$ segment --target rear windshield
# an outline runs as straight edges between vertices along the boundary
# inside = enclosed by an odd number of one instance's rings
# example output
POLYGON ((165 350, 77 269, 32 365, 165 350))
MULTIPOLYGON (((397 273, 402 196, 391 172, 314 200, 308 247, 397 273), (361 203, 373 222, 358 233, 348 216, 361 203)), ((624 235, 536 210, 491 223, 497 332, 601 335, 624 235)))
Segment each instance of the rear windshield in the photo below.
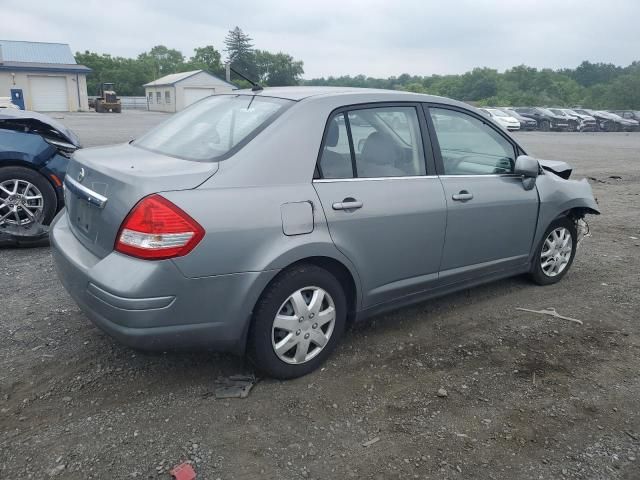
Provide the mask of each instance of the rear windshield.
POLYGON ((278 114, 294 102, 284 99, 246 95, 220 95, 206 98, 174 116, 134 142, 133 145, 156 152, 189 160, 202 161, 218 160, 238 149, 252 138, 278 114))

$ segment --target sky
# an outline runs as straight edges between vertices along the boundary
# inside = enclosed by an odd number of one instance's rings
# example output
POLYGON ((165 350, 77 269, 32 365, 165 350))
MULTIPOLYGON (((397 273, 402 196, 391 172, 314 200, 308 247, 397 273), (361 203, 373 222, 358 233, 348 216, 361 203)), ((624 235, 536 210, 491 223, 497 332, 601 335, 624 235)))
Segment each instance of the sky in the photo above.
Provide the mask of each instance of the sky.
POLYGON ((423 75, 461 73, 477 67, 488 67, 500 70, 522 64, 542 68, 575 67, 585 60, 626 65, 640 58, 640 0, 385 0, 268 0, 211 1, 203 0, 0 0, 2 15, 0 39, 69 43, 74 52, 87 50, 132 58, 158 44, 179 50, 188 58, 196 47, 213 44, 223 55, 223 40, 228 31, 237 25, 252 38, 256 48, 274 52, 283 51, 304 62, 305 78, 362 74, 376 78, 402 74, 423 75))

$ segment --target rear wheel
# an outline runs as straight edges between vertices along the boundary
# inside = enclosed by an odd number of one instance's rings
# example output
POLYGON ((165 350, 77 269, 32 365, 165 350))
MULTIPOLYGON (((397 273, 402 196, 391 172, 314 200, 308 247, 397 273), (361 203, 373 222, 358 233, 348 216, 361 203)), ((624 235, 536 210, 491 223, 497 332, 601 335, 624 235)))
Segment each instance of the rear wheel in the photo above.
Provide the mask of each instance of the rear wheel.
POLYGON ((301 264, 285 271, 269 285, 256 305, 249 337, 248 350, 249 356, 257 369, 274 378, 285 379, 295 378, 307 374, 319 367, 331 353, 341 338, 345 327, 347 303, 343 289, 339 281, 329 272, 314 265, 301 264))
POLYGON ((568 271, 571 266, 576 253, 577 241, 577 230, 574 222, 567 217, 563 217, 554 221, 548 228, 545 233, 542 240, 535 253, 530 274, 533 281, 540 285, 547 285, 555 283, 561 280, 568 271))
POLYGON ((100 100, 96 100, 95 105, 95 111, 98 113, 102 113, 104 110, 104 106, 103 106, 101 101, 100 100))
POLYGON ((546 132, 548 132, 550 129, 550 122, 547 120, 542 120, 540 124, 540 130, 546 132))

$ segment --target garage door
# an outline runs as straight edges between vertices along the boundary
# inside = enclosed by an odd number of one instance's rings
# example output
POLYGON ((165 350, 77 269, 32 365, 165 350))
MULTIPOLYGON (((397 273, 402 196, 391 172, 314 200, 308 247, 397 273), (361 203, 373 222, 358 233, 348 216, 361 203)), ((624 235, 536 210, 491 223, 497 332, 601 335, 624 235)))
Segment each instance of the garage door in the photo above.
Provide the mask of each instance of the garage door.
POLYGON ((66 77, 46 76, 29 76, 30 91, 31 97, 32 110, 39 111, 68 111, 69 109, 67 92, 66 77))
POLYGON ((213 95, 215 92, 215 88, 184 88, 184 103, 185 107, 190 105, 194 103, 203 98, 213 95))

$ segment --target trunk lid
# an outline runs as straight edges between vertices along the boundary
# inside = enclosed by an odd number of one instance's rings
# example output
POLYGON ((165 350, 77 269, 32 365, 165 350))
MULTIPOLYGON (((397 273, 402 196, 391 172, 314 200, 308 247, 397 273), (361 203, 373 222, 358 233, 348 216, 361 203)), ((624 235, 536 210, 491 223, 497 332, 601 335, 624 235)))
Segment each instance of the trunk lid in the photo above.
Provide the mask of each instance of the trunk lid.
POLYGON ((65 203, 72 231, 82 244, 95 255, 101 259, 113 251, 117 233, 124 219, 138 201, 148 195, 165 191, 193 189, 215 174, 218 168, 218 162, 196 162, 163 155, 130 145, 125 144, 103 148, 91 148, 77 151, 69 163, 65 180, 65 203))

